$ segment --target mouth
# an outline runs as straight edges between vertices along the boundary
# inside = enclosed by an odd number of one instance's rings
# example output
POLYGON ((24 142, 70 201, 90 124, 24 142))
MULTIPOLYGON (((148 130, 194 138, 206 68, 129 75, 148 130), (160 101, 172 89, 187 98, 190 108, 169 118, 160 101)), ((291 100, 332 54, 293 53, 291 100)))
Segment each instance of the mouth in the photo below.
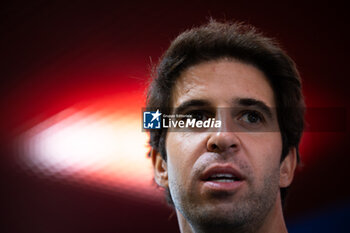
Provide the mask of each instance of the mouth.
POLYGON ((228 182, 232 182, 239 181, 240 179, 232 174, 228 173, 217 173, 212 175, 207 179, 205 181, 222 182, 226 183, 228 182))
POLYGON ((213 191, 234 191, 238 189, 243 183, 245 179, 244 177, 239 171, 229 164, 217 164, 209 167, 203 172, 200 178, 204 185, 204 188, 213 191))

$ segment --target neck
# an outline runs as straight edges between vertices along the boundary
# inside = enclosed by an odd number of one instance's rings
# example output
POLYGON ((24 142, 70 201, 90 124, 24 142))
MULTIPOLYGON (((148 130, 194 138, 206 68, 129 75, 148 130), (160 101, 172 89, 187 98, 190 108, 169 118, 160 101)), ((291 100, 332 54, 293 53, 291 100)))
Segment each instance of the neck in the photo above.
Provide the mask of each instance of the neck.
MULTIPOLYGON (((253 224, 247 224, 247 226, 243 226, 239 229, 230 229, 220 230, 220 232, 225 233, 242 233, 240 232, 249 233, 264 233, 268 232, 271 233, 288 233, 285 223, 283 215, 282 206, 280 198, 280 195, 276 195, 278 196, 276 200, 275 204, 267 215, 259 225, 259 223, 253 224), (252 225, 255 225, 253 230, 252 225)), ((177 210, 176 210, 179 226, 181 233, 210 233, 217 232, 218 228, 212 229, 204 229, 199 226, 192 224, 177 210)))

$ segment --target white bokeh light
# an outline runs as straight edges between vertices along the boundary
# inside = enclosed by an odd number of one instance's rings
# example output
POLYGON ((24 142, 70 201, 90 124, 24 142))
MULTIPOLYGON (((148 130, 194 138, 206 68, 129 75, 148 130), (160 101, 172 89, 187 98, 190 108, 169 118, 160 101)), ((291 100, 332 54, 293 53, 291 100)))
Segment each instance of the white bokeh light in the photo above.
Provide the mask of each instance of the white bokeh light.
POLYGON ((22 161, 33 170, 49 176, 79 180, 85 183, 107 186, 120 192, 122 190, 131 190, 145 194, 144 197, 155 198, 159 198, 152 183, 153 176, 151 162, 146 155, 148 151, 147 144, 148 137, 146 133, 141 131, 141 117, 140 110, 128 111, 112 111, 94 107, 82 109, 69 108, 42 122, 33 127, 22 136, 23 152, 22 161))

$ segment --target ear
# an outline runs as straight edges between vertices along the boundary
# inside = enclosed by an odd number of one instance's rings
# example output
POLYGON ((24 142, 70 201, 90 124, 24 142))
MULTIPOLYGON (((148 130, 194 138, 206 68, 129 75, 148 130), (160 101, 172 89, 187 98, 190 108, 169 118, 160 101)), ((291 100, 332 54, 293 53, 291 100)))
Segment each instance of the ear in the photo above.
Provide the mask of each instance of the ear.
POLYGON ((279 184, 280 188, 284 188, 289 186, 292 182, 297 163, 297 157, 296 148, 294 147, 290 149, 289 152, 282 162, 280 166, 280 177, 279 184))
POLYGON ((165 161, 162 157, 159 152, 152 148, 151 151, 151 156, 154 172, 154 178, 157 184, 162 187, 164 188, 168 188, 168 178, 167 165, 165 161))

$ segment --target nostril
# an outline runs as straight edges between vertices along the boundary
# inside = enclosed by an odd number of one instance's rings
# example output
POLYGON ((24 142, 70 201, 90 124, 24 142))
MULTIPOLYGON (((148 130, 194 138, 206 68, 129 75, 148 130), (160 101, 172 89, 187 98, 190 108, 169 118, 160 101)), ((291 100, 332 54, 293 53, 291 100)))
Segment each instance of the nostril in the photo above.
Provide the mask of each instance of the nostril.
POLYGON ((218 146, 216 144, 212 144, 211 147, 212 150, 214 150, 218 149, 218 146))

